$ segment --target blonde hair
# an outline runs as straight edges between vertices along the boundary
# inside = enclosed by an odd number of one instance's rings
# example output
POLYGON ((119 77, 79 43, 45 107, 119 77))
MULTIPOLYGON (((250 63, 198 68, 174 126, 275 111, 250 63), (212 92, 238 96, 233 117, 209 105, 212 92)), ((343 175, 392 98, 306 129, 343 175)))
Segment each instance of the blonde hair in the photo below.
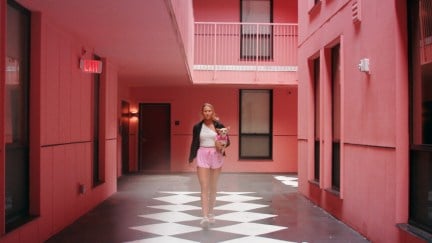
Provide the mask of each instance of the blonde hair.
POLYGON ((213 105, 209 103, 204 103, 201 108, 201 115, 202 113, 203 112, 205 107, 207 107, 211 108, 211 109, 213 112, 212 116, 212 120, 217 121, 220 119, 217 116, 213 105))

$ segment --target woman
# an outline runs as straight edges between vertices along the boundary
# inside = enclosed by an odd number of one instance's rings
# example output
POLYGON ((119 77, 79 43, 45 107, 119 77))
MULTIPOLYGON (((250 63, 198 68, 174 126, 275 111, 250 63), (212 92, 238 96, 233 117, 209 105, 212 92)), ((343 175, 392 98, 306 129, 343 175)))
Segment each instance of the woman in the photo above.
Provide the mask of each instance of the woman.
MULTIPOLYGON (((201 110, 203 119, 193 127, 193 138, 190 150, 189 163, 192 163, 196 157, 198 179, 201 187, 201 205, 203 218, 200 223, 203 228, 207 228, 211 224, 215 222, 213 209, 215 205, 217 189, 217 183, 223 163, 223 156, 222 151, 224 147, 219 141, 216 141, 217 131, 216 129, 223 128, 223 124, 219 122, 213 107, 210 103, 205 103, 201 110)), ((226 146, 230 146, 229 138, 226 146)))

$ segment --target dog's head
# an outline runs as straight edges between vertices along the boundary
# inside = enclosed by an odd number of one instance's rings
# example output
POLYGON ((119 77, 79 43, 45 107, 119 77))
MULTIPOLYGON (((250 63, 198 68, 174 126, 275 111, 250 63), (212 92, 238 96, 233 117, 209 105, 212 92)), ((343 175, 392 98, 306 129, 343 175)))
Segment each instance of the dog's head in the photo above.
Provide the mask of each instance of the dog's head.
POLYGON ((221 128, 217 129, 217 130, 220 136, 224 137, 225 136, 228 134, 229 128, 221 128))

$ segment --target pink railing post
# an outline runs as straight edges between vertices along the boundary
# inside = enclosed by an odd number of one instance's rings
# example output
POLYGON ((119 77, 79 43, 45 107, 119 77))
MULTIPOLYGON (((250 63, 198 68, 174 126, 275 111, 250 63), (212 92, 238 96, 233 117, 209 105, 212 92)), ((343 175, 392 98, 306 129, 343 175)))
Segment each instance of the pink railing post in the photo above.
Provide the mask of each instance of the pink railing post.
POLYGON ((214 34, 214 39, 213 44, 214 42, 213 64, 214 70, 213 74, 213 78, 211 79, 215 80, 216 78, 216 73, 217 61, 216 57, 217 59, 217 25, 218 24, 214 23, 214 31, 213 36, 214 34))
POLYGON ((256 27, 256 44, 255 42, 256 48, 256 53, 254 59, 255 57, 255 81, 259 80, 258 79, 258 66, 259 50, 259 42, 260 30, 259 28, 260 26, 257 22, 256 27))

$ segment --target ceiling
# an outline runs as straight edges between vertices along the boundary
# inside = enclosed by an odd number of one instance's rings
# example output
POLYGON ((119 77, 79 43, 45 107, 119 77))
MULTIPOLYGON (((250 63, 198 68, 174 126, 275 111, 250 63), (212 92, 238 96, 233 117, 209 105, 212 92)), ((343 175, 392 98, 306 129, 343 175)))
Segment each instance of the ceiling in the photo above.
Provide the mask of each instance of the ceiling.
POLYGON ((15 0, 31 11, 38 11, 67 31, 75 35, 93 47, 96 54, 107 59, 119 66, 119 81, 130 86, 176 86, 191 85, 191 81, 187 65, 182 42, 172 12, 170 0, 15 0))

